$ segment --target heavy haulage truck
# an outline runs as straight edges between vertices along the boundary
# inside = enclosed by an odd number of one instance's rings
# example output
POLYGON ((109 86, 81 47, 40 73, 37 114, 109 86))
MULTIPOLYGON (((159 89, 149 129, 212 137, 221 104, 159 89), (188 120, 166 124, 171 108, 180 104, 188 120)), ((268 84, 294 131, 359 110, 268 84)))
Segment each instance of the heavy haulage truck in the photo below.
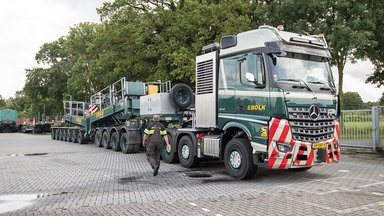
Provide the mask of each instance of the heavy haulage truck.
POLYGON ((92 96, 89 105, 84 102, 64 101, 64 107, 67 114, 65 120, 67 127, 53 127, 52 138, 83 143, 93 139, 96 145, 126 153, 137 152, 141 144, 143 129, 148 119, 158 113, 167 128, 172 148, 163 150, 162 159, 168 163, 179 162, 185 167, 193 167, 204 158, 215 158, 224 160, 225 166, 228 173, 238 179, 245 179, 253 176, 258 166, 263 165, 271 169, 290 169, 300 171, 309 170, 313 165, 337 162, 340 158, 339 142, 340 132, 337 118, 340 112, 338 97, 329 64, 331 58, 326 41, 321 35, 309 36, 289 32, 269 26, 262 26, 257 29, 234 35, 224 36, 219 43, 214 43, 203 47, 202 54, 196 57, 196 84, 194 93, 186 84, 177 84, 171 88, 170 83, 153 83, 131 82, 122 79, 92 96), (88 115, 88 105, 94 113, 88 115))

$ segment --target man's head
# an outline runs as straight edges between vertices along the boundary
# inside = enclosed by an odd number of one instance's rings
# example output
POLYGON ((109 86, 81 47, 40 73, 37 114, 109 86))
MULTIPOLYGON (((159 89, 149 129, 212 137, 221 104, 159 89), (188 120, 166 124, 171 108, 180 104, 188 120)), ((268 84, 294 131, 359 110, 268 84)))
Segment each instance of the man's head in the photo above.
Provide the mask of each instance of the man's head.
POLYGON ((160 120, 160 116, 158 115, 154 115, 152 119, 154 123, 155 122, 158 122, 160 120))

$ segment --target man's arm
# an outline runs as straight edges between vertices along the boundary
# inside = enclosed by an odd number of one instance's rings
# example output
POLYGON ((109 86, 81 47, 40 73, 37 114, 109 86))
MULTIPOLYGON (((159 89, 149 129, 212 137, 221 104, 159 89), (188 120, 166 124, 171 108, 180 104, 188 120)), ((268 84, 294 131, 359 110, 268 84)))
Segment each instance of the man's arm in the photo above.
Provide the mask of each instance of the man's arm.
POLYGON ((142 143, 144 147, 146 147, 146 143, 148 138, 148 136, 145 132, 143 138, 143 143, 142 143))

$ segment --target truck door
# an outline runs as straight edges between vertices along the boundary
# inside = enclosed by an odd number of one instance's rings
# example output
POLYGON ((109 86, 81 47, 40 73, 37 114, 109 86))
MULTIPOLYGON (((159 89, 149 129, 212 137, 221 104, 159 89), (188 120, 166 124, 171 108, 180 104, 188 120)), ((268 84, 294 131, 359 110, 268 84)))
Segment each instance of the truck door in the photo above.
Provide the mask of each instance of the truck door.
POLYGON ((231 57, 225 58, 220 60, 218 82, 218 109, 219 115, 218 117, 219 125, 223 125, 227 122, 235 119, 236 113, 235 92, 235 88, 237 84, 239 77, 238 73, 239 69, 238 56, 231 57))
POLYGON ((269 117, 269 94, 268 89, 266 85, 265 65, 263 59, 263 55, 255 53, 247 53, 243 58, 239 59, 239 81, 236 86, 235 92, 236 98, 236 108, 237 114, 236 119, 241 120, 242 118, 246 122, 262 123, 268 121, 269 117))

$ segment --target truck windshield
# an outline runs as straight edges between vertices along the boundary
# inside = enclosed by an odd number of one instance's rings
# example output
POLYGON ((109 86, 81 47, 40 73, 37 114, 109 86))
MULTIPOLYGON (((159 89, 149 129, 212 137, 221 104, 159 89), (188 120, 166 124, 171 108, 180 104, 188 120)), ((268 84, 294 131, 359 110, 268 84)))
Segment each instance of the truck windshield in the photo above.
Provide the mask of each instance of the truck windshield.
POLYGON ((330 68, 328 62, 325 58, 317 56, 313 56, 304 54, 293 53, 289 53, 285 56, 281 57, 276 57, 275 61, 271 64, 272 66, 272 72, 274 81, 279 82, 293 82, 299 80, 308 84, 321 85, 330 88, 334 89, 333 81, 330 68))

